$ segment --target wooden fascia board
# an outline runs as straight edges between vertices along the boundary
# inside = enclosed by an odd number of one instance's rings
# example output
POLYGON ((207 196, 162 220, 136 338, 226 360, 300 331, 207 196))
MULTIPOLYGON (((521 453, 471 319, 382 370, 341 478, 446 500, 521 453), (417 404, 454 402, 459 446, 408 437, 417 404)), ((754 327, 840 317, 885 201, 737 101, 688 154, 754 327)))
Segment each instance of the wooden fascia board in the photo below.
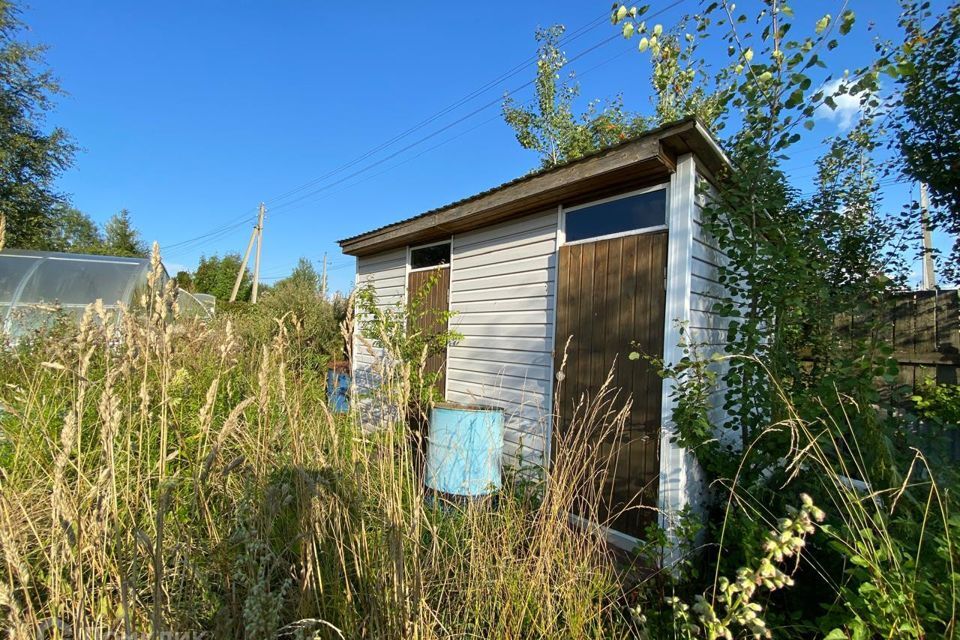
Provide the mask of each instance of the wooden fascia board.
POLYGON ((358 255, 402 245, 406 238, 428 232, 461 228, 464 221, 475 217, 478 225, 490 222, 490 218, 503 217, 513 210, 520 211, 529 208, 531 201, 551 198, 563 193, 572 194, 589 190, 592 183, 618 171, 640 166, 651 161, 669 168, 672 164, 668 155, 662 150, 659 139, 639 140, 636 145, 626 145, 610 151, 532 178, 450 208, 440 210, 410 221, 343 244, 342 249, 346 254, 358 255))
POLYGON ((676 171, 677 157, 691 152, 705 168, 710 179, 731 168, 730 162, 702 124, 693 117, 639 139, 564 166, 494 190, 488 193, 385 228, 339 242, 344 254, 358 256, 367 255, 417 242, 427 241, 445 233, 456 233, 535 212, 538 207, 548 208, 558 203, 589 198, 591 193, 616 188, 619 179, 626 187, 632 179, 641 180, 658 176, 666 177, 676 171))

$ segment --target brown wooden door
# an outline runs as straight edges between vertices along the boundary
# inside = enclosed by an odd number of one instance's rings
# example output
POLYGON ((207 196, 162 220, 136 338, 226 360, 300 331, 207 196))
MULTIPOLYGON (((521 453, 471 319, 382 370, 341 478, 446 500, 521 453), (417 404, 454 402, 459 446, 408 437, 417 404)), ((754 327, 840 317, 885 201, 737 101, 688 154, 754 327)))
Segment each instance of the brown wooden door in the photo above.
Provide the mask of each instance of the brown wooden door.
POLYGON ((556 367, 560 366, 566 342, 572 335, 557 406, 560 416, 557 429, 568 429, 574 409, 583 393, 594 398, 616 359, 616 370, 613 385, 620 389, 619 403, 629 395, 633 400, 631 412, 619 443, 610 440, 596 443, 601 454, 612 459, 607 482, 598 488, 609 503, 609 511, 599 514, 616 530, 639 537, 648 523, 654 521, 655 513, 652 509, 622 509, 639 505, 655 508, 657 504, 662 387, 661 380, 652 366, 643 359, 631 361, 627 356, 634 350, 662 358, 665 305, 665 280, 667 235, 665 231, 562 246, 559 253, 557 302, 556 367))
MULTIPOLYGON (((434 277, 436 280, 426 293, 421 309, 423 313, 419 316, 417 330, 423 331, 428 335, 436 335, 447 330, 446 319, 443 314, 449 310, 450 275, 450 267, 439 267, 441 268, 416 271, 409 273, 407 286, 408 300, 413 300, 417 293, 424 290, 434 277)), ((441 352, 433 353, 428 356, 426 364, 426 371, 432 373, 441 373, 435 386, 440 395, 445 395, 446 363, 447 356, 445 348, 441 352)))

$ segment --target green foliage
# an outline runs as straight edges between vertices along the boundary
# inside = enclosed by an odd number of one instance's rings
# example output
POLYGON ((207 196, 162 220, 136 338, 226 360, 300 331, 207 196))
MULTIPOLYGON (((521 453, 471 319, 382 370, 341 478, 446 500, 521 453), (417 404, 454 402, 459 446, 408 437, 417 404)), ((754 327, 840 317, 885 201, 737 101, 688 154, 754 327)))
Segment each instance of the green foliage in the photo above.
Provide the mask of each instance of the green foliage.
POLYGON ((0 4, 0 211, 6 220, 6 246, 31 249, 52 249, 54 223, 62 197, 54 191, 54 181, 71 163, 74 147, 65 131, 59 127, 48 131, 44 125, 44 115, 53 108, 53 97, 62 91, 49 70, 44 69, 44 47, 29 44, 19 39, 25 27, 18 19, 19 9, 13 2, 2 0, 0 4))
POLYGON ((102 231, 89 216, 73 207, 65 204, 57 204, 54 208, 50 233, 45 249, 64 252, 136 257, 145 257, 149 255, 149 250, 132 224, 128 210, 123 210, 109 220, 102 231))
POLYGON ((778 521, 776 529, 767 532, 762 545, 762 553, 756 567, 743 567, 737 573, 735 578, 719 577, 707 593, 697 594, 692 605, 675 596, 666 599, 666 604, 672 608, 673 620, 655 629, 648 628, 646 617, 640 609, 634 609, 633 614, 641 627, 643 637, 655 638, 670 635, 677 638, 731 639, 735 637, 770 638, 772 634, 763 617, 765 607, 759 602, 764 592, 772 592, 794 585, 794 578, 778 566, 793 558, 795 571, 806 544, 806 539, 816 531, 816 524, 825 518, 824 512, 815 506, 811 498, 803 494, 801 508, 788 507, 789 516, 778 521))
POLYGON ((560 74, 567 65, 567 58, 559 46, 564 30, 563 25, 555 25, 547 29, 538 29, 535 36, 538 43, 536 89, 536 102, 535 106, 519 105, 508 95, 503 104, 503 118, 516 132, 516 137, 521 146, 539 152, 543 167, 550 167, 572 160, 641 132, 645 129, 645 121, 625 111, 619 97, 600 109, 598 101, 591 102, 584 113, 577 117, 574 112, 573 102, 579 96, 579 87, 572 72, 568 75, 570 82, 562 82, 560 74))
POLYGON ((139 233, 133 226, 128 209, 123 209, 109 219, 104 227, 102 253, 109 255, 137 257, 145 257, 149 255, 149 250, 139 233))
POLYGON ((53 231, 49 246, 51 250, 75 253, 102 253, 103 239, 100 230, 92 219, 82 212, 68 205, 62 204, 55 208, 53 231))
POLYGON ((650 52, 652 67, 651 79, 653 92, 656 97, 654 122, 658 124, 673 122, 692 115, 697 117, 711 130, 718 128, 724 109, 725 93, 730 89, 724 85, 725 75, 712 77, 708 74, 705 61, 696 53, 700 39, 708 35, 709 20, 699 15, 682 19, 676 26, 665 32, 660 24, 649 28, 642 18, 647 8, 633 8, 625 12, 615 11, 613 15, 614 23, 622 25, 622 34, 628 39, 638 36, 639 40, 638 49, 642 52, 650 52), (691 19, 696 27, 689 31, 686 26, 691 19))
MULTIPOLYGON (((59 621, 74 628, 62 637, 161 637, 173 635, 220 638, 378 638, 605 639, 628 635, 626 616, 613 604, 619 590, 605 544, 593 532, 570 527, 566 518, 575 492, 553 474, 536 502, 507 486, 494 510, 486 501, 436 508, 426 501, 404 423, 389 423, 374 432, 355 415, 333 416, 328 412, 323 378, 297 366, 298 330, 290 315, 277 321, 265 342, 242 340, 235 330, 235 314, 210 324, 185 322, 171 315, 173 285, 157 291, 157 271, 141 308, 115 317, 94 306, 81 324, 0 353, 0 626, 13 639, 38 637, 40 626, 59 621)), ((573 473, 585 463, 569 457, 573 473)))
POLYGON ((382 373, 388 378, 384 387, 402 391, 403 397, 393 399, 400 406, 409 407, 412 416, 425 418, 432 404, 443 399, 442 391, 436 388, 443 372, 430 370, 424 365, 431 356, 446 352, 448 345, 462 339, 462 335, 449 329, 450 319, 455 316, 455 311, 431 309, 428 304, 430 292, 439 282, 439 273, 435 273, 419 290, 411 293, 406 301, 390 306, 379 304, 373 286, 364 286, 357 291, 357 306, 360 330, 363 337, 386 354, 383 360, 390 363, 382 373))
POLYGON ((301 258, 290 276, 277 282, 261 296, 256 305, 244 306, 238 310, 238 332, 254 343, 265 343, 275 331, 278 319, 289 323, 296 328, 296 365, 325 375, 327 361, 342 359, 344 354, 343 338, 340 331, 340 325, 345 318, 345 309, 341 306, 336 308, 330 300, 322 298, 320 288, 320 276, 307 258, 301 258))
MULTIPOLYGON (((208 257, 202 256, 193 277, 194 292, 214 295, 218 301, 228 301, 240 269, 242 259, 240 255, 235 253, 229 253, 221 257, 216 255, 208 257)), ((237 297, 237 301, 245 301, 249 300, 252 288, 252 276, 249 269, 245 269, 237 297)))
MULTIPOLYGON (((912 179, 929 184, 933 223, 955 237, 960 235, 960 48, 956 45, 960 39, 960 2, 954 0, 947 5, 941 14, 935 16, 927 1, 911 0, 904 2, 900 20, 904 41, 889 58, 884 56, 877 65, 896 79, 899 90, 896 101, 890 108, 895 114, 892 121, 899 150, 903 158, 903 172, 912 179)), ((960 241, 954 245, 947 270, 948 276, 955 280, 960 272, 960 241)))
MULTIPOLYGON (((804 579, 786 600, 771 598, 764 611, 771 630, 805 637, 820 633, 840 638, 952 636, 956 630, 956 579, 949 504, 936 482, 946 474, 927 468, 925 456, 910 446, 918 443, 915 425, 892 388, 898 371, 877 313, 904 276, 905 239, 894 215, 884 211, 876 194, 878 178, 890 169, 874 161, 883 145, 889 103, 879 98, 881 63, 846 73, 833 94, 826 92, 825 58, 856 25, 853 11, 805 25, 796 22, 789 3, 713 3, 693 18, 700 38, 716 32, 728 46, 728 58, 707 82, 720 88, 716 129, 732 130, 724 145, 734 169, 699 187, 705 226, 727 259, 718 277, 727 294, 712 309, 730 320, 723 360, 699 355, 699 345, 685 343, 683 360, 662 366, 663 374, 674 381, 676 440, 696 455, 713 490, 713 511, 707 546, 719 576, 759 562, 754 543, 771 514, 784 510, 786 492, 807 491, 817 503, 835 505, 837 523, 826 529, 831 544, 814 546, 806 555, 814 568, 801 569, 804 579), (818 108, 836 108, 839 95, 859 96, 862 115, 854 129, 826 140, 814 195, 801 195, 781 166, 818 108), (718 391, 724 394, 726 418, 719 425, 707 409, 718 391), (948 581, 936 592, 928 586, 939 573, 948 581)), ((655 66, 664 37, 662 27, 647 29, 623 7, 613 14, 629 35, 644 34, 640 49, 652 51, 655 66)), ((656 83, 681 87, 704 62, 695 58, 653 69, 656 83)), ((706 630, 724 614, 681 609, 680 627, 706 630)))
POLYGON ((914 409, 921 419, 941 427, 956 429, 960 423, 960 385, 952 384, 938 384, 934 379, 927 379, 919 385, 911 399, 914 404, 914 409))
POLYGON ((193 276, 191 272, 184 270, 180 270, 174 275, 174 280, 179 288, 190 292, 194 292, 194 285, 193 276))

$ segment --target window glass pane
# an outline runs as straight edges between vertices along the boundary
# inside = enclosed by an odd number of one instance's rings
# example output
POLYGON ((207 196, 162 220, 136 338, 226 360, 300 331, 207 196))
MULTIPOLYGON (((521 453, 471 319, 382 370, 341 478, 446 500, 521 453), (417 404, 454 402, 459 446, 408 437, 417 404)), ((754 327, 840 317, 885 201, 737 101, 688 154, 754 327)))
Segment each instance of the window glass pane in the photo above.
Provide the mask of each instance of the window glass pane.
POLYGON ((451 248, 449 243, 435 245, 411 250, 411 268, 415 269, 431 267, 448 264, 450 263, 451 248))
POLYGON ((566 214, 566 238, 568 242, 629 231, 639 229, 665 225, 666 216, 666 189, 659 189, 654 191, 615 200, 574 210, 566 214))

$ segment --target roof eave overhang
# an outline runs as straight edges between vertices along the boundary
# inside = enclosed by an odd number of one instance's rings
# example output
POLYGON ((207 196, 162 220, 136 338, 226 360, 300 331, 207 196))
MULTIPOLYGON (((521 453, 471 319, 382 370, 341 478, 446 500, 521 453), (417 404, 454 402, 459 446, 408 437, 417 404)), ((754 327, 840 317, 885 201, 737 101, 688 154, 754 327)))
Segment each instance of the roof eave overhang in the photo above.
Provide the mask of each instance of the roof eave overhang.
POLYGON ((665 180, 675 171, 677 157, 689 153, 694 154, 705 168, 715 176, 729 166, 729 161, 698 120, 690 118, 642 137, 556 168, 507 184, 502 187, 393 225, 340 241, 343 252, 348 255, 363 256, 413 244, 421 244, 509 219, 546 210, 561 204, 569 204, 665 180))

